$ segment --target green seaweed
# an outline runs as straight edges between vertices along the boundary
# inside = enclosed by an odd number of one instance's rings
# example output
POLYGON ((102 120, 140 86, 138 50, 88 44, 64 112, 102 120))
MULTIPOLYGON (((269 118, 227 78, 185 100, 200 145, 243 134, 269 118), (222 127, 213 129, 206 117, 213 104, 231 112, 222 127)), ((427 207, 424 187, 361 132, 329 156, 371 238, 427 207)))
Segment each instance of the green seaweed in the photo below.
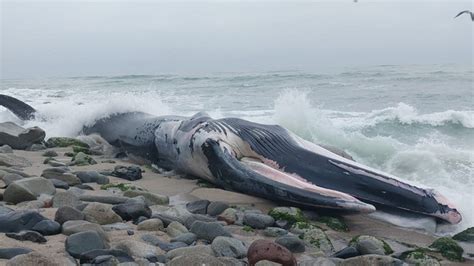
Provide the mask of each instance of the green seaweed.
POLYGON ((51 137, 53 138, 49 138, 46 143, 47 147, 61 147, 78 146, 86 148, 90 148, 89 145, 79 140, 73 138, 63 137, 51 137))
POLYGON ((215 184, 214 186, 213 184, 201 179, 200 178, 197 182, 197 184, 199 187, 206 188, 215 188, 215 184))
POLYGON ((247 225, 244 225, 242 229, 243 231, 250 232, 254 232, 254 229, 251 227, 247 225))
POLYGON ((392 254, 394 252, 393 250, 388 243, 387 243, 383 240, 379 239, 383 244, 383 246, 385 254, 386 255, 392 254))
POLYGON ((307 220, 300 209, 296 208, 296 214, 293 214, 286 212, 279 211, 276 207, 268 212, 268 215, 272 216, 275 220, 283 220, 287 221, 291 224, 293 224, 299 222, 307 222, 307 220))
POLYGON ((433 248, 439 251, 443 256, 444 257, 451 261, 457 261, 461 262, 464 261, 462 255, 464 251, 463 248, 458 245, 456 241, 448 237, 441 237, 433 242, 429 247, 433 248))
POLYGON ((86 154, 90 155, 91 153, 89 149, 90 148, 79 146, 74 145, 73 147, 72 145, 73 152, 77 154, 77 153, 82 152, 86 154))
POLYGON ((452 239, 459 241, 470 242, 470 243, 474 243, 474 227, 471 227, 453 236, 452 239))
POLYGON ((330 228, 336 231, 346 232, 350 230, 349 229, 347 225, 344 222, 342 217, 338 217, 322 216, 317 219, 317 221, 325 224, 330 228))

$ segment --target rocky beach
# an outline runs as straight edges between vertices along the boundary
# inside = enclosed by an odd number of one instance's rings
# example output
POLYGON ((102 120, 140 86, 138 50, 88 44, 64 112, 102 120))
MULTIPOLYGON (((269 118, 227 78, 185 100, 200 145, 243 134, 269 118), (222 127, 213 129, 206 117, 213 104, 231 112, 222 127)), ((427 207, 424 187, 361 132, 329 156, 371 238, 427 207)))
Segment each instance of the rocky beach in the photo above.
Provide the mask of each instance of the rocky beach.
POLYGON ((474 227, 459 233, 441 236, 430 231, 396 226, 367 215, 332 213, 317 209, 307 210, 221 189, 201 180, 161 169, 133 157, 117 156, 118 151, 99 136, 82 136, 75 138, 54 137, 45 139, 46 133, 39 127, 27 128, 8 122, 0 125, 0 265, 242 265, 472 265, 474 261, 474 227))

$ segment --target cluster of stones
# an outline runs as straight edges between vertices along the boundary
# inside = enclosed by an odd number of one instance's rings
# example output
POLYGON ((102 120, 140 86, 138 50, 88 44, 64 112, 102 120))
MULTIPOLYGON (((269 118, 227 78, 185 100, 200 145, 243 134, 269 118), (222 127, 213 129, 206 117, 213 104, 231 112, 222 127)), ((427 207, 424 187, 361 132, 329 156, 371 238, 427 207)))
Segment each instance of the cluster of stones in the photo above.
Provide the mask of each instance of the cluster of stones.
MULTIPOLYGON (((255 208, 239 206, 230 206, 225 202, 201 200, 170 206, 168 197, 147 191, 132 183, 110 183, 110 175, 133 182, 143 177, 139 166, 117 166, 111 171, 100 172, 87 170, 72 171, 70 167, 86 166, 97 162, 95 156, 102 154, 104 150, 76 139, 62 138, 53 138, 45 142, 41 139, 31 143, 48 147, 72 147, 72 162, 66 163, 56 159, 59 155, 55 150, 45 150, 42 155, 46 157, 45 164, 49 165, 39 177, 31 177, 19 169, 28 166, 19 159, 11 159, 11 166, 4 163, 0 171, 0 178, 4 189, 0 197, 0 231, 7 237, 19 242, 10 248, 0 244, 0 260, 7 260, 7 265, 106 265, 147 265, 151 264, 184 265, 272 265, 276 263, 283 265, 401 265, 405 263, 417 265, 440 265, 440 256, 453 261, 463 261, 463 250, 456 241, 473 242, 474 228, 469 229, 451 238, 447 237, 438 239, 429 247, 418 247, 396 253, 386 240, 367 235, 355 236, 342 247, 336 250, 331 234, 337 231, 349 234, 351 229, 344 223, 343 217, 322 216, 310 211, 303 211, 294 207, 277 207, 265 213, 255 208), (53 240, 62 235, 64 242, 64 253, 52 255, 39 253, 32 248, 21 247, 24 241, 33 242, 40 246, 53 240), (89 194, 87 190, 93 190, 92 182, 109 193, 105 195, 89 194), (41 213, 46 209, 54 210, 54 218, 48 219, 41 213)), ((0 147, 0 154, 13 155, 13 149, 7 145, 0 147)))

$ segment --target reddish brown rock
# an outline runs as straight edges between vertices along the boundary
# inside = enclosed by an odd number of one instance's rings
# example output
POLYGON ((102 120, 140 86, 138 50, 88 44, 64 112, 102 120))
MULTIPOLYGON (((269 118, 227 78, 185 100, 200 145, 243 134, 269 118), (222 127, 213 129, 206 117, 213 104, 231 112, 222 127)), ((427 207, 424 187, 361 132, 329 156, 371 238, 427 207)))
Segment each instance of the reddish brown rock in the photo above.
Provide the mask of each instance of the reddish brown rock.
POLYGON ((278 244, 268 240, 255 240, 250 246, 247 254, 249 265, 252 266, 258 262, 262 260, 266 260, 282 264, 284 266, 296 266, 297 264, 296 260, 292 253, 286 248, 278 244))

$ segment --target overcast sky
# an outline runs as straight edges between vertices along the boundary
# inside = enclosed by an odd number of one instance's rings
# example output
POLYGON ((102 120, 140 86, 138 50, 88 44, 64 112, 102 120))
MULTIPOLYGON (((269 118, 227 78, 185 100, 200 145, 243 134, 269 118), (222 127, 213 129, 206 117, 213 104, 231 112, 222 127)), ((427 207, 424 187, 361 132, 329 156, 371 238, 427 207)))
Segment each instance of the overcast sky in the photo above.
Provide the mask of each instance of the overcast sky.
POLYGON ((467 14, 453 20, 458 11, 473 9, 471 1, 373 1, 359 0, 357 4, 351 0, 339 1, 299 2, 277 3, 268 1, 259 3, 226 1, 202 3, 198 2, 180 3, 125 1, 114 3, 107 1, 48 2, 40 1, 33 2, 1 0, 1 78, 10 78, 99 75, 228 72, 274 71, 283 70, 321 71, 328 67, 389 64, 433 64, 452 63, 468 65, 473 62, 473 24, 467 14))

